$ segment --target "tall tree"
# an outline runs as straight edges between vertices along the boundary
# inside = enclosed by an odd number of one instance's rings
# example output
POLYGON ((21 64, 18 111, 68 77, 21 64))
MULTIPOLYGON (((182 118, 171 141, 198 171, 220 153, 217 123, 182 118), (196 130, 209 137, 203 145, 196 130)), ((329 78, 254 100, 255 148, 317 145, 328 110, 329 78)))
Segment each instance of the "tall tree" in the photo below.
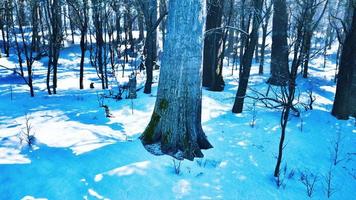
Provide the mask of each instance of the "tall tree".
POLYGON ((349 116, 353 116, 356 117, 356 2, 354 2, 353 7, 353 15, 350 29, 346 30, 346 34, 345 39, 343 43, 342 54, 341 52, 339 71, 338 75, 337 86, 334 103, 333 105, 332 114, 339 119, 348 119, 349 116))
POLYGON ((88 15, 88 0, 76 1, 78 0, 67 0, 67 2, 69 6, 73 11, 75 18, 71 21, 79 28, 80 32, 80 46, 81 52, 80 67, 79 88, 82 89, 84 88, 83 82, 84 74, 84 63, 86 48, 87 45, 86 40, 88 29, 88 24, 89 20, 88 15))
POLYGON ((288 18, 286 0, 274 0, 273 9, 272 39, 271 60, 271 76, 268 81, 269 84, 276 85, 286 85, 288 80, 289 75, 288 58, 289 53, 289 49, 287 41, 288 18))
POLYGON ((156 155, 166 154, 174 157, 178 159, 187 159, 192 160, 196 157, 204 157, 200 149, 207 149, 213 147, 208 141, 202 129, 201 119, 202 84, 201 71, 202 67, 203 35, 205 0, 170 0, 167 32, 160 75, 157 97, 154 110, 150 122, 140 138, 146 149, 150 152, 156 155))
POLYGON ((48 57, 49 57, 47 73, 47 79, 46 81, 48 94, 52 94, 51 87, 52 89, 54 94, 56 94, 57 82, 58 61, 60 52, 61 44, 63 37, 62 31, 61 12, 61 4, 60 0, 47 0, 46 5, 46 9, 47 19, 49 19, 48 25, 49 35, 50 36, 49 47, 48 57), (51 72, 53 73, 52 76, 52 81, 53 85, 51 86, 50 87, 50 82, 51 72))
POLYGON ((315 19, 315 16, 320 6, 323 5, 324 0, 304 0, 299 4, 301 4, 303 11, 304 15, 305 14, 304 18, 305 18, 303 30, 303 39, 302 50, 303 60, 302 64, 303 74, 303 78, 307 78, 308 76, 309 61, 310 59, 311 47, 312 38, 315 30, 317 28, 320 21, 325 12, 328 2, 328 0, 326 0, 320 15, 315 19))
POLYGON ((10 28, 12 24, 11 20, 12 16, 12 0, 6 0, 2 2, 1 1, 0 7, 1 5, 0 12, 0 16, 1 14, 0 21, 0 27, 2 35, 3 45, 4 52, 6 55, 6 57, 9 57, 10 49, 10 28))
POLYGON ((148 0, 150 1, 143 0, 139 0, 138 2, 142 11, 144 15, 146 27, 146 32, 147 30, 144 49, 144 53, 146 57, 145 59, 146 73, 147 74, 146 81, 144 89, 144 93, 149 94, 151 93, 151 87, 153 79, 153 69, 154 63, 156 59, 157 53, 157 49, 156 45, 157 41, 157 33, 155 25, 157 21, 157 0, 148 0))
POLYGON ((253 0, 254 8, 253 24, 251 32, 247 40, 246 41, 244 53, 242 59, 242 72, 239 81, 238 89, 236 95, 234 103, 232 110, 233 113, 241 113, 243 109, 244 100, 247 90, 248 82, 250 74, 252 62, 254 51, 258 41, 258 31, 261 21, 261 14, 262 10, 263 0, 253 0))
POLYGON ((264 11, 263 22, 261 26, 262 28, 262 39, 260 51, 260 58, 259 70, 259 74, 263 74, 264 72, 265 51, 265 50, 267 46, 266 41, 267 37, 270 33, 268 30, 270 18, 272 7, 272 1, 265 0, 264 2, 263 13, 264 11))
POLYGON ((218 67, 223 67, 219 65, 219 52, 221 51, 222 45, 223 34, 224 30, 223 29, 219 29, 221 25, 224 5, 224 0, 207 0, 207 4, 208 8, 206 22, 206 34, 204 40, 203 78, 203 86, 208 88, 214 91, 219 91, 223 90, 224 86, 222 74, 219 73, 220 71, 218 67))
POLYGON ((95 55, 94 62, 92 62, 97 72, 97 74, 101 82, 102 89, 104 89, 108 87, 106 83, 107 83, 107 74, 105 68, 106 64, 104 60, 105 60, 106 56, 105 51, 104 30, 105 22, 105 16, 106 2, 101 0, 92 0, 92 13, 93 11, 92 18, 94 27, 96 43, 95 44, 95 55))

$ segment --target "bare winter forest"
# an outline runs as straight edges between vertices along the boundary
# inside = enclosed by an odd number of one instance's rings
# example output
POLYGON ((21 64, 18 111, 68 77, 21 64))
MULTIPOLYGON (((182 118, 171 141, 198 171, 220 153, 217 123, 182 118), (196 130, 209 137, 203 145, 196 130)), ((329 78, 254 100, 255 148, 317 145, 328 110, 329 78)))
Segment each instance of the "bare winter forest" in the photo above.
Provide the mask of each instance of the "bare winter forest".
POLYGON ((190 199, 194 200, 203 199, 262 199, 324 199, 353 200, 356 196, 356 0, 0 0, 0 200, 71 199, 138 199, 190 199))

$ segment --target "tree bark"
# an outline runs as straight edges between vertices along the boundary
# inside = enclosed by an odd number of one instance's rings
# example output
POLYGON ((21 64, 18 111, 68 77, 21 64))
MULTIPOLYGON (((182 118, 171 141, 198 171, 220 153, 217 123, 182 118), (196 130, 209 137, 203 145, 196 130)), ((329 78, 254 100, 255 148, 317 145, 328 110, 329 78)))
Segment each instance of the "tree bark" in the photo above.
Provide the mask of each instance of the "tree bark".
POLYGON ((287 35, 288 23, 288 16, 287 11, 286 0, 274 0, 274 8, 272 30, 272 38, 271 61, 271 76, 268 81, 268 83, 274 85, 285 86, 287 83, 289 75, 288 56, 289 52, 288 51, 287 35))
POLYGON ((208 8, 207 16, 206 21, 206 32, 204 41, 203 72, 203 86, 208 88, 214 91, 222 91, 224 87, 223 83, 217 80, 222 79, 222 78, 218 68, 219 64, 219 53, 221 49, 222 42, 224 30, 220 29, 215 29, 220 27, 222 22, 222 18, 224 5, 224 0, 207 0, 208 8))
POLYGON ((354 7, 353 12, 352 22, 351 29, 347 33, 344 41, 340 59, 339 71, 338 75, 336 93, 332 111, 332 115, 339 119, 348 119, 350 115, 356 117, 356 7, 354 7))
POLYGON ((157 51, 156 42, 157 44, 157 34, 156 27, 154 27, 155 22, 156 24, 157 18, 157 0, 151 0, 146 3, 143 4, 145 4, 143 10, 145 18, 146 24, 146 29, 147 33, 146 36, 146 40, 144 49, 146 56, 145 64, 146 68, 146 81, 144 89, 144 93, 149 94, 151 93, 151 87, 153 79, 153 69, 154 63, 156 59, 157 51))
POLYGON ((150 152, 156 155, 166 154, 178 159, 185 159, 192 160, 196 157, 204 157, 200 149, 205 149, 212 148, 205 135, 202 129, 201 120, 202 80, 201 76, 202 62, 203 38, 203 32, 205 0, 170 0, 167 33, 163 56, 159 82, 158 91, 155 107, 149 124, 140 138, 146 149, 150 152))

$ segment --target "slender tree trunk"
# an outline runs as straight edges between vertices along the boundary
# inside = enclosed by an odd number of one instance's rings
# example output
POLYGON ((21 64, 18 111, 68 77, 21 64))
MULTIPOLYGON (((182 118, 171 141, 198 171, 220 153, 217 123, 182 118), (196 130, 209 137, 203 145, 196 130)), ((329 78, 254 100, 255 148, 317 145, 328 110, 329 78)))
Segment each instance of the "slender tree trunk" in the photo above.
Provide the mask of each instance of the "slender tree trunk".
POLYGON ((61 10, 60 1, 58 0, 53 0, 52 9, 51 7, 52 13, 52 20, 51 24, 53 29, 51 41, 53 46, 53 57, 52 61, 53 71, 53 79, 52 77, 53 85, 53 93, 56 94, 57 92, 57 82, 58 62, 60 51, 63 34, 62 36, 62 29, 61 25, 62 25, 61 19, 61 15, 60 10, 61 10))
POLYGON ((290 111, 293 107, 293 102, 295 98, 296 76, 297 78, 298 68, 299 66, 302 61, 302 57, 301 53, 302 49, 301 47, 302 39, 302 23, 299 21, 297 25, 297 36, 296 40, 294 44, 294 54, 292 64, 291 71, 288 82, 288 87, 286 86, 281 86, 281 91, 282 95, 286 97, 286 100, 284 100, 285 105, 283 105, 283 108, 281 116, 281 136, 278 148, 278 153, 277 160, 274 172, 274 177, 280 177, 280 168, 283 156, 284 143, 285 139, 287 124, 288 124, 290 111))
MULTIPOLYGON (((241 4, 240 19, 240 29, 245 31, 248 32, 248 28, 246 28, 246 18, 245 14, 246 0, 241 0, 241 4)), ((245 34, 240 34, 240 47, 239 52, 240 70, 240 76, 242 73, 242 69, 243 69, 242 65, 242 61, 244 53, 245 44, 246 36, 245 34)))
MULTIPOLYGON (((160 16, 167 12, 167 0, 159 0, 159 10, 160 16)), ((162 42, 164 46, 164 43, 166 35, 166 21, 167 20, 163 19, 160 25, 160 27, 162 34, 162 42)))
POLYGON ((267 34, 267 30, 268 24, 264 24, 262 27, 262 40, 260 52, 260 57, 259 72, 260 75, 264 73, 264 66, 265 54, 266 42, 267 34))
POLYGON ((12 17, 12 13, 11 9, 12 5, 11 6, 11 1, 7 0, 4 2, 5 6, 5 17, 4 15, 5 21, 5 31, 2 32, 4 48, 4 52, 7 58, 8 56, 9 58, 10 50, 10 38, 9 36, 11 23, 13 23, 12 17), (6 34, 6 38, 5 36, 6 34))
POLYGON ((232 110, 233 113, 241 113, 243 110, 244 99, 246 94, 250 73, 255 47, 257 45, 258 37, 258 31, 260 24, 261 14, 260 10, 261 11, 263 3, 263 0, 254 0, 254 7, 256 11, 253 18, 253 25, 249 40, 248 40, 246 45, 246 49, 244 53, 242 62, 243 70, 240 78, 239 79, 239 83, 238 90, 236 94, 235 101, 232 110))
POLYGON ((2 33, 3 45, 4 53, 6 53, 6 48, 7 44, 5 34, 4 27, 2 27, 1 32, 2 33))
POLYGON ((310 32, 306 33, 305 44, 303 55, 304 55, 303 70, 303 78, 307 78, 308 76, 309 61, 310 57, 310 51, 311 45, 312 33, 308 33, 310 32))
POLYGON ((83 16, 82 14, 83 23, 81 27, 81 32, 80 47, 81 51, 80 68, 80 74, 79 83, 80 89, 84 89, 83 81, 84 75, 84 63, 86 48, 87 44, 85 40, 87 34, 88 28, 88 17, 87 13, 88 5, 88 0, 83 0, 83 16))
POLYGON ((157 35, 157 31, 155 30, 154 23, 156 23, 157 19, 157 0, 151 0, 146 7, 148 8, 145 13, 146 23, 147 37, 146 35, 145 50, 146 58, 145 62, 146 70, 146 81, 144 89, 144 93, 149 94, 151 93, 151 87, 153 79, 153 68, 157 53, 156 41, 157 35))
POLYGON ((139 41, 142 41, 144 38, 144 17, 142 13, 139 13, 138 15, 138 19, 139 35, 139 41))
POLYGON ((257 39, 258 37, 257 43, 255 49, 255 61, 257 64, 260 60, 259 55, 259 31, 257 31, 257 39))

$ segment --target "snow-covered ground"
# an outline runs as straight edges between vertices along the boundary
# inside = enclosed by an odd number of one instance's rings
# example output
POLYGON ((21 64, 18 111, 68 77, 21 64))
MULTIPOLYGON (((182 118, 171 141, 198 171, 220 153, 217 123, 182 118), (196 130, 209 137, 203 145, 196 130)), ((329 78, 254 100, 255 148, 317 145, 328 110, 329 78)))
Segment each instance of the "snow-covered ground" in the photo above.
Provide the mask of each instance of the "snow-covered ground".
MULTIPOLYGON (((214 148, 203 152, 206 157, 192 161, 182 161, 179 174, 175 173, 175 164, 170 156, 153 156, 144 149, 138 138, 148 123, 154 106, 157 84, 153 85, 153 95, 146 95, 140 90, 136 100, 121 100, 105 99, 105 104, 109 105, 113 118, 106 118, 104 109, 99 107, 98 97, 102 92, 95 71, 86 60, 84 90, 78 90, 80 50, 76 44, 62 50, 58 75, 58 95, 48 96, 45 88, 46 58, 34 64, 34 72, 35 98, 29 97, 28 88, 17 75, 0 68, 0 199, 8 200, 19 199, 194 199, 308 199, 306 186, 300 180, 301 174, 312 174, 318 177, 315 186, 312 199, 327 199, 325 178, 331 166, 333 194, 330 199, 355 199, 356 187, 356 127, 355 120, 339 121, 330 115, 335 91, 334 76, 334 62, 328 60, 326 69, 322 68, 323 59, 316 59, 311 62, 310 72, 311 77, 307 79, 298 79, 298 89, 304 98, 306 90, 312 90, 316 98, 313 110, 303 111, 300 117, 291 116, 287 131, 282 168, 283 186, 277 189, 273 175, 280 134, 280 112, 276 110, 269 110, 258 104, 254 110, 252 99, 246 99, 245 109, 242 114, 232 114, 231 110, 237 88, 237 76, 231 76, 231 67, 225 67, 226 89, 222 92, 203 91, 203 128, 214 148), (34 148, 30 149, 20 143, 18 134, 24 129, 26 113, 30 120, 36 140, 34 148), (340 142, 337 165, 333 165, 331 158, 336 141, 340 142), (90 82, 95 82, 96 89, 89 89, 90 82)), ((250 87, 262 92, 267 91, 266 79, 268 75, 261 76, 257 74, 258 65, 254 65, 250 81, 250 87)), ((9 58, 0 58, 0 64, 16 68, 16 55, 9 58)), ((139 84, 143 84, 145 77, 144 73, 138 75, 139 84)))

